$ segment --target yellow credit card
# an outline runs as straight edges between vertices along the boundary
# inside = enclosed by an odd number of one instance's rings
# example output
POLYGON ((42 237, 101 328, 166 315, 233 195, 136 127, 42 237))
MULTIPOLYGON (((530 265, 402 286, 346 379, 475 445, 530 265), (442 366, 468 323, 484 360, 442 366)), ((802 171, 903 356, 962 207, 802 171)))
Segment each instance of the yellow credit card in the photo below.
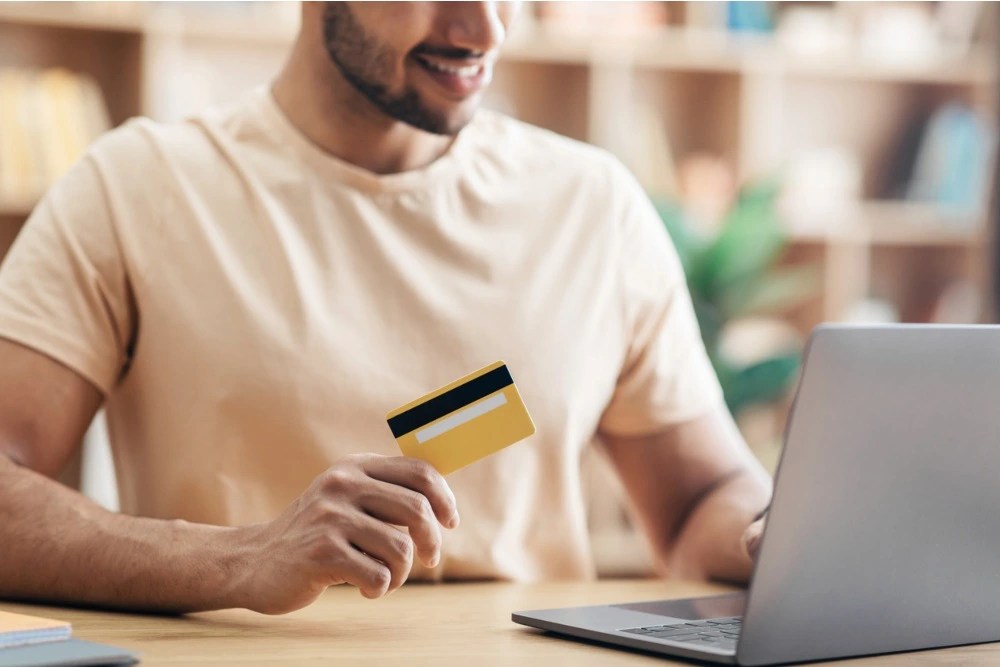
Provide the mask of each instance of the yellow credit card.
POLYGON ((404 455, 426 460, 444 475, 476 461, 533 434, 535 428, 505 362, 498 361, 453 382, 389 413, 387 417, 388 424, 404 455))

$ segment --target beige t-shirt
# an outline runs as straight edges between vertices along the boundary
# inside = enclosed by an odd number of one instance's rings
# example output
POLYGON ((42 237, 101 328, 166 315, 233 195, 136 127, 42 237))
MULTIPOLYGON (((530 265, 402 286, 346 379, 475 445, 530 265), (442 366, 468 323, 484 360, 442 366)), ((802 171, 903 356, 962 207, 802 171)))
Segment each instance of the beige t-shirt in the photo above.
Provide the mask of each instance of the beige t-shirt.
POLYGON ((579 470, 580 452, 601 434, 643 435, 714 410, 722 396, 701 342, 679 262, 653 207, 627 171, 603 151, 490 112, 480 112, 443 157, 423 169, 381 177, 336 159, 309 142, 285 117, 267 90, 259 89, 233 105, 172 126, 136 119, 100 139, 39 204, 0 270, 0 335, 42 352, 85 376, 104 392, 123 511, 131 514, 237 526, 274 518, 329 465, 351 452, 400 453, 384 419, 388 411, 493 361, 506 361, 538 429, 535 435, 448 477, 463 518, 460 528, 446 533, 441 566, 429 573, 416 566, 414 577, 542 579, 594 577, 579 470))

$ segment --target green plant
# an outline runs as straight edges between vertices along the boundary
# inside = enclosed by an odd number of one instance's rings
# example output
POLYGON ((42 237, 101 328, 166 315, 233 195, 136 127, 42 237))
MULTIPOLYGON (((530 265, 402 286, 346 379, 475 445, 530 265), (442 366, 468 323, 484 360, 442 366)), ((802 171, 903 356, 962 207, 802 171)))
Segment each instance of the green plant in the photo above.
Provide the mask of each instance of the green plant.
POLYGON ((801 364, 801 350, 796 349, 742 366, 727 358, 720 348, 721 335, 729 323, 740 318, 773 314, 798 304, 816 292, 817 276, 814 266, 775 266, 788 242, 776 213, 777 181, 767 181, 748 186, 741 190, 725 217, 717 234, 709 238, 697 234, 688 223, 680 206, 670 202, 660 202, 657 208, 677 250, 686 275, 694 307, 708 354, 720 381, 729 410, 735 415, 751 404, 771 402, 781 397, 795 380, 801 364))

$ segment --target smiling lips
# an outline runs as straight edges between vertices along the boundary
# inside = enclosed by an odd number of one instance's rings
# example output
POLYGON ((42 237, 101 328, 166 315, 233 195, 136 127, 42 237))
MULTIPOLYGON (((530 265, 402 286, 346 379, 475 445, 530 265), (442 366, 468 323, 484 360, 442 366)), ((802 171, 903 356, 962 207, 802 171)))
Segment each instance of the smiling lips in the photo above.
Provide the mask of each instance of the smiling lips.
POLYGON ((413 54, 412 58, 433 80, 447 92, 450 97, 465 98, 479 91, 489 83, 492 71, 492 60, 484 56, 473 58, 464 58, 460 59, 424 54, 413 54))

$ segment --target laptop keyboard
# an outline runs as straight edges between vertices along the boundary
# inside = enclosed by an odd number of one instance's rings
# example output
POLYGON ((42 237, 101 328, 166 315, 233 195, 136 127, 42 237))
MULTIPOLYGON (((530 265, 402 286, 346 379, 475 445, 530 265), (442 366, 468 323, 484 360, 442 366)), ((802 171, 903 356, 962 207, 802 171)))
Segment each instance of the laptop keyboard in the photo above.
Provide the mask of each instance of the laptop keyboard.
POLYGON ((620 631, 642 636, 694 645, 700 647, 708 647, 726 650, 735 650, 741 627, 741 617, 733 617, 712 619, 623 629, 620 631))

